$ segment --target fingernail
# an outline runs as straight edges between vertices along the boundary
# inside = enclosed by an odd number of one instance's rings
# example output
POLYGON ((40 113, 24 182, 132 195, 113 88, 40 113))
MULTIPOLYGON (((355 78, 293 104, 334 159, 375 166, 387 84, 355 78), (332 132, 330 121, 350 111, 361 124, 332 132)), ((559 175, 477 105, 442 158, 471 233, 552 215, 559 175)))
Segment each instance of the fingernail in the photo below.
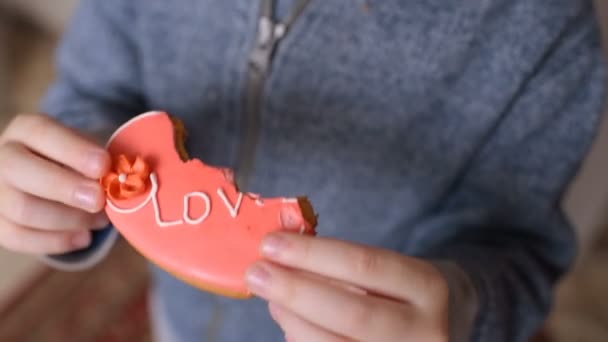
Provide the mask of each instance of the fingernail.
POLYGON ((271 317, 276 321, 277 321, 281 313, 281 309, 276 305, 271 303, 269 305, 269 309, 271 317))
POLYGON ((265 292, 265 289, 269 286, 271 274, 261 265, 253 265, 249 270, 246 275, 246 279, 249 285, 249 289, 253 292, 257 294, 261 294, 265 292))
POLYGON ((280 216, 282 225, 284 229, 293 230, 298 229, 301 225, 302 219, 298 212, 292 207, 284 207, 281 211, 280 216))
POLYGON ((265 237, 262 243, 262 254, 268 257, 273 258, 277 258, 280 256, 281 252, 285 250, 289 242, 284 237, 274 234, 272 234, 265 237))
POLYGON ((101 214, 97 214, 94 220, 93 225, 94 225, 93 228, 97 228, 99 229, 104 228, 110 224, 110 222, 106 214, 104 213, 99 213, 101 214))
POLYGON ((92 209, 96 209, 99 193, 99 189, 96 187, 84 185, 79 187, 75 190, 74 195, 75 199, 82 207, 92 209))
POLYGON ((87 231, 81 231, 74 235, 71 240, 72 244, 75 248, 83 248, 88 246, 91 242, 91 236, 89 232, 87 231))
POLYGON ((234 177, 234 172, 230 169, 223 169, 224 176, 227 182, 234 183, 235 178, 234 177))
POLYGON ((95 150, 87 153, 87 158, 86 167, 91 174, 101 176, 105 172, 107 155, 105 152, 95 150))

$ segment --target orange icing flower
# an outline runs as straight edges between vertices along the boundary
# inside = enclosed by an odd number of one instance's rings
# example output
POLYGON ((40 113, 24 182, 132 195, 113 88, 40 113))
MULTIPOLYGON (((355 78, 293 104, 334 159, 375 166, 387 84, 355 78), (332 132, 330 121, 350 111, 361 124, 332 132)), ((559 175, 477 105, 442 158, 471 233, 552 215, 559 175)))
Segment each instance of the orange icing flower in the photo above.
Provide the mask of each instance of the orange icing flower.
POLYGON ((114 170, 102 178, 101 182, 108 196, 113 200, 122 200, 132 198, 145 192, 150 173, 149 167, 143 159, 137 156, 132 164, 125 155, 120 155, 115 161, 113 166, 114 170))

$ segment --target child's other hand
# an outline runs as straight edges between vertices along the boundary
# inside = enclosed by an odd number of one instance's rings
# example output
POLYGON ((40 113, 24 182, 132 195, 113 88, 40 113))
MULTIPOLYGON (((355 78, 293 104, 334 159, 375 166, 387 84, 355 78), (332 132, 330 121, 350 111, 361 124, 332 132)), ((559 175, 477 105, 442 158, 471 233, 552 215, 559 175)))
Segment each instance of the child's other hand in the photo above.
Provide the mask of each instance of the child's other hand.
POLYGON ((271 314, 284 331, 289 341, 313 341, 317 342, 342 341, 419 341, 432 342, 449 341, 448 317, 449 291, 445 278, 433 265, 421 260, 407 257, 390 251, 372 248, 335 240, 284 233, 277 233, 266 237, 262 246, 262 252, 269 261, 262 261, 252 266, 246 276, 251 292, 269 301, 271 314))
POLYGON ((101 212, 105 202, 104 193, 97 179, 104 175, 110 167, 110 159, 105 150, 50 118, 42 115, 27 114, 17 116, 0 136, 0 246, 14 251, 37 254, 57 254, 71 251, 88 246, 91 240, 90 229, 101 228, 108 224, 107 217, 101 212))

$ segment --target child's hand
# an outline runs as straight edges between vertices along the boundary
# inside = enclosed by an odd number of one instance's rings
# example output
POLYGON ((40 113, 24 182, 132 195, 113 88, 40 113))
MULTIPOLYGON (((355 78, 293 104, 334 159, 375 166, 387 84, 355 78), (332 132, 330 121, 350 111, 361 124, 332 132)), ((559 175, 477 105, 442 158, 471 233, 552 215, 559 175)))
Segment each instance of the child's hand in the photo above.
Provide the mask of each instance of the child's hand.
POLYGON ((97 179, 107 172, 111 163, 105 150, 68 129, 46 116, 29 114, 17 116, 0 136, 0 245, 14 251, 38 254, 58 254, 86 247, 91 241, 90 229, 105 227, 108 223, 107 217, 101 212, 105 202, 104 193, 97 179))
POLYGON ((246 275, 251 292, 269 301, 271 314, 287 335, 289 340, 298 341, 448 341, 449 330, 448 325, 449 289, 446 281, 440 272, 429 263, 385 250, 376 249, 335 240, 309 237, 286 233, 267 235, 262 246, 262 254, 272 262, 262 261, 253 266, 246 275))

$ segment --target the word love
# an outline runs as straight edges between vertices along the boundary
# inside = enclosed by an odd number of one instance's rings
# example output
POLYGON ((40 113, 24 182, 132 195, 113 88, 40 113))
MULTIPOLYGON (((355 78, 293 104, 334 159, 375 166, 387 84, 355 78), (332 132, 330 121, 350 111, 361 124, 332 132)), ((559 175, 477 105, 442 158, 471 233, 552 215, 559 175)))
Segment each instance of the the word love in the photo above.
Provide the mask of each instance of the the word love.
MULTIPOLYGON (((161 227, 167 227, 186 224, 197 225, 205 221, 211 213, 211 200, 208 194, 204 192, 191 192, 184 195, 183 200, 183 213, 181 219, 170 221, 166 221, 162 219, 158 200, 158 181, 155 173, 150 173, 151 189, 149 194, 143 202, 134 208, 120 208, 115 205, 109 200, 107 202, 110 208, 115 211, 122 214, 132 214, 144 208, 148 203, 152 202, 156 223, 161 227), (191 217, 190 212, 190 201, 195 198, 200 198, 205 204, 205 211, 197 217, 191 217)), ((217 193, 233 219, 237 217, 243 200, 243 193, 239 193, 238 197, 234 203, 230 201, 221 187, 217 189, 217 193)), ((256 202, 259 206, 264 204, 258 198, 256 202)))

